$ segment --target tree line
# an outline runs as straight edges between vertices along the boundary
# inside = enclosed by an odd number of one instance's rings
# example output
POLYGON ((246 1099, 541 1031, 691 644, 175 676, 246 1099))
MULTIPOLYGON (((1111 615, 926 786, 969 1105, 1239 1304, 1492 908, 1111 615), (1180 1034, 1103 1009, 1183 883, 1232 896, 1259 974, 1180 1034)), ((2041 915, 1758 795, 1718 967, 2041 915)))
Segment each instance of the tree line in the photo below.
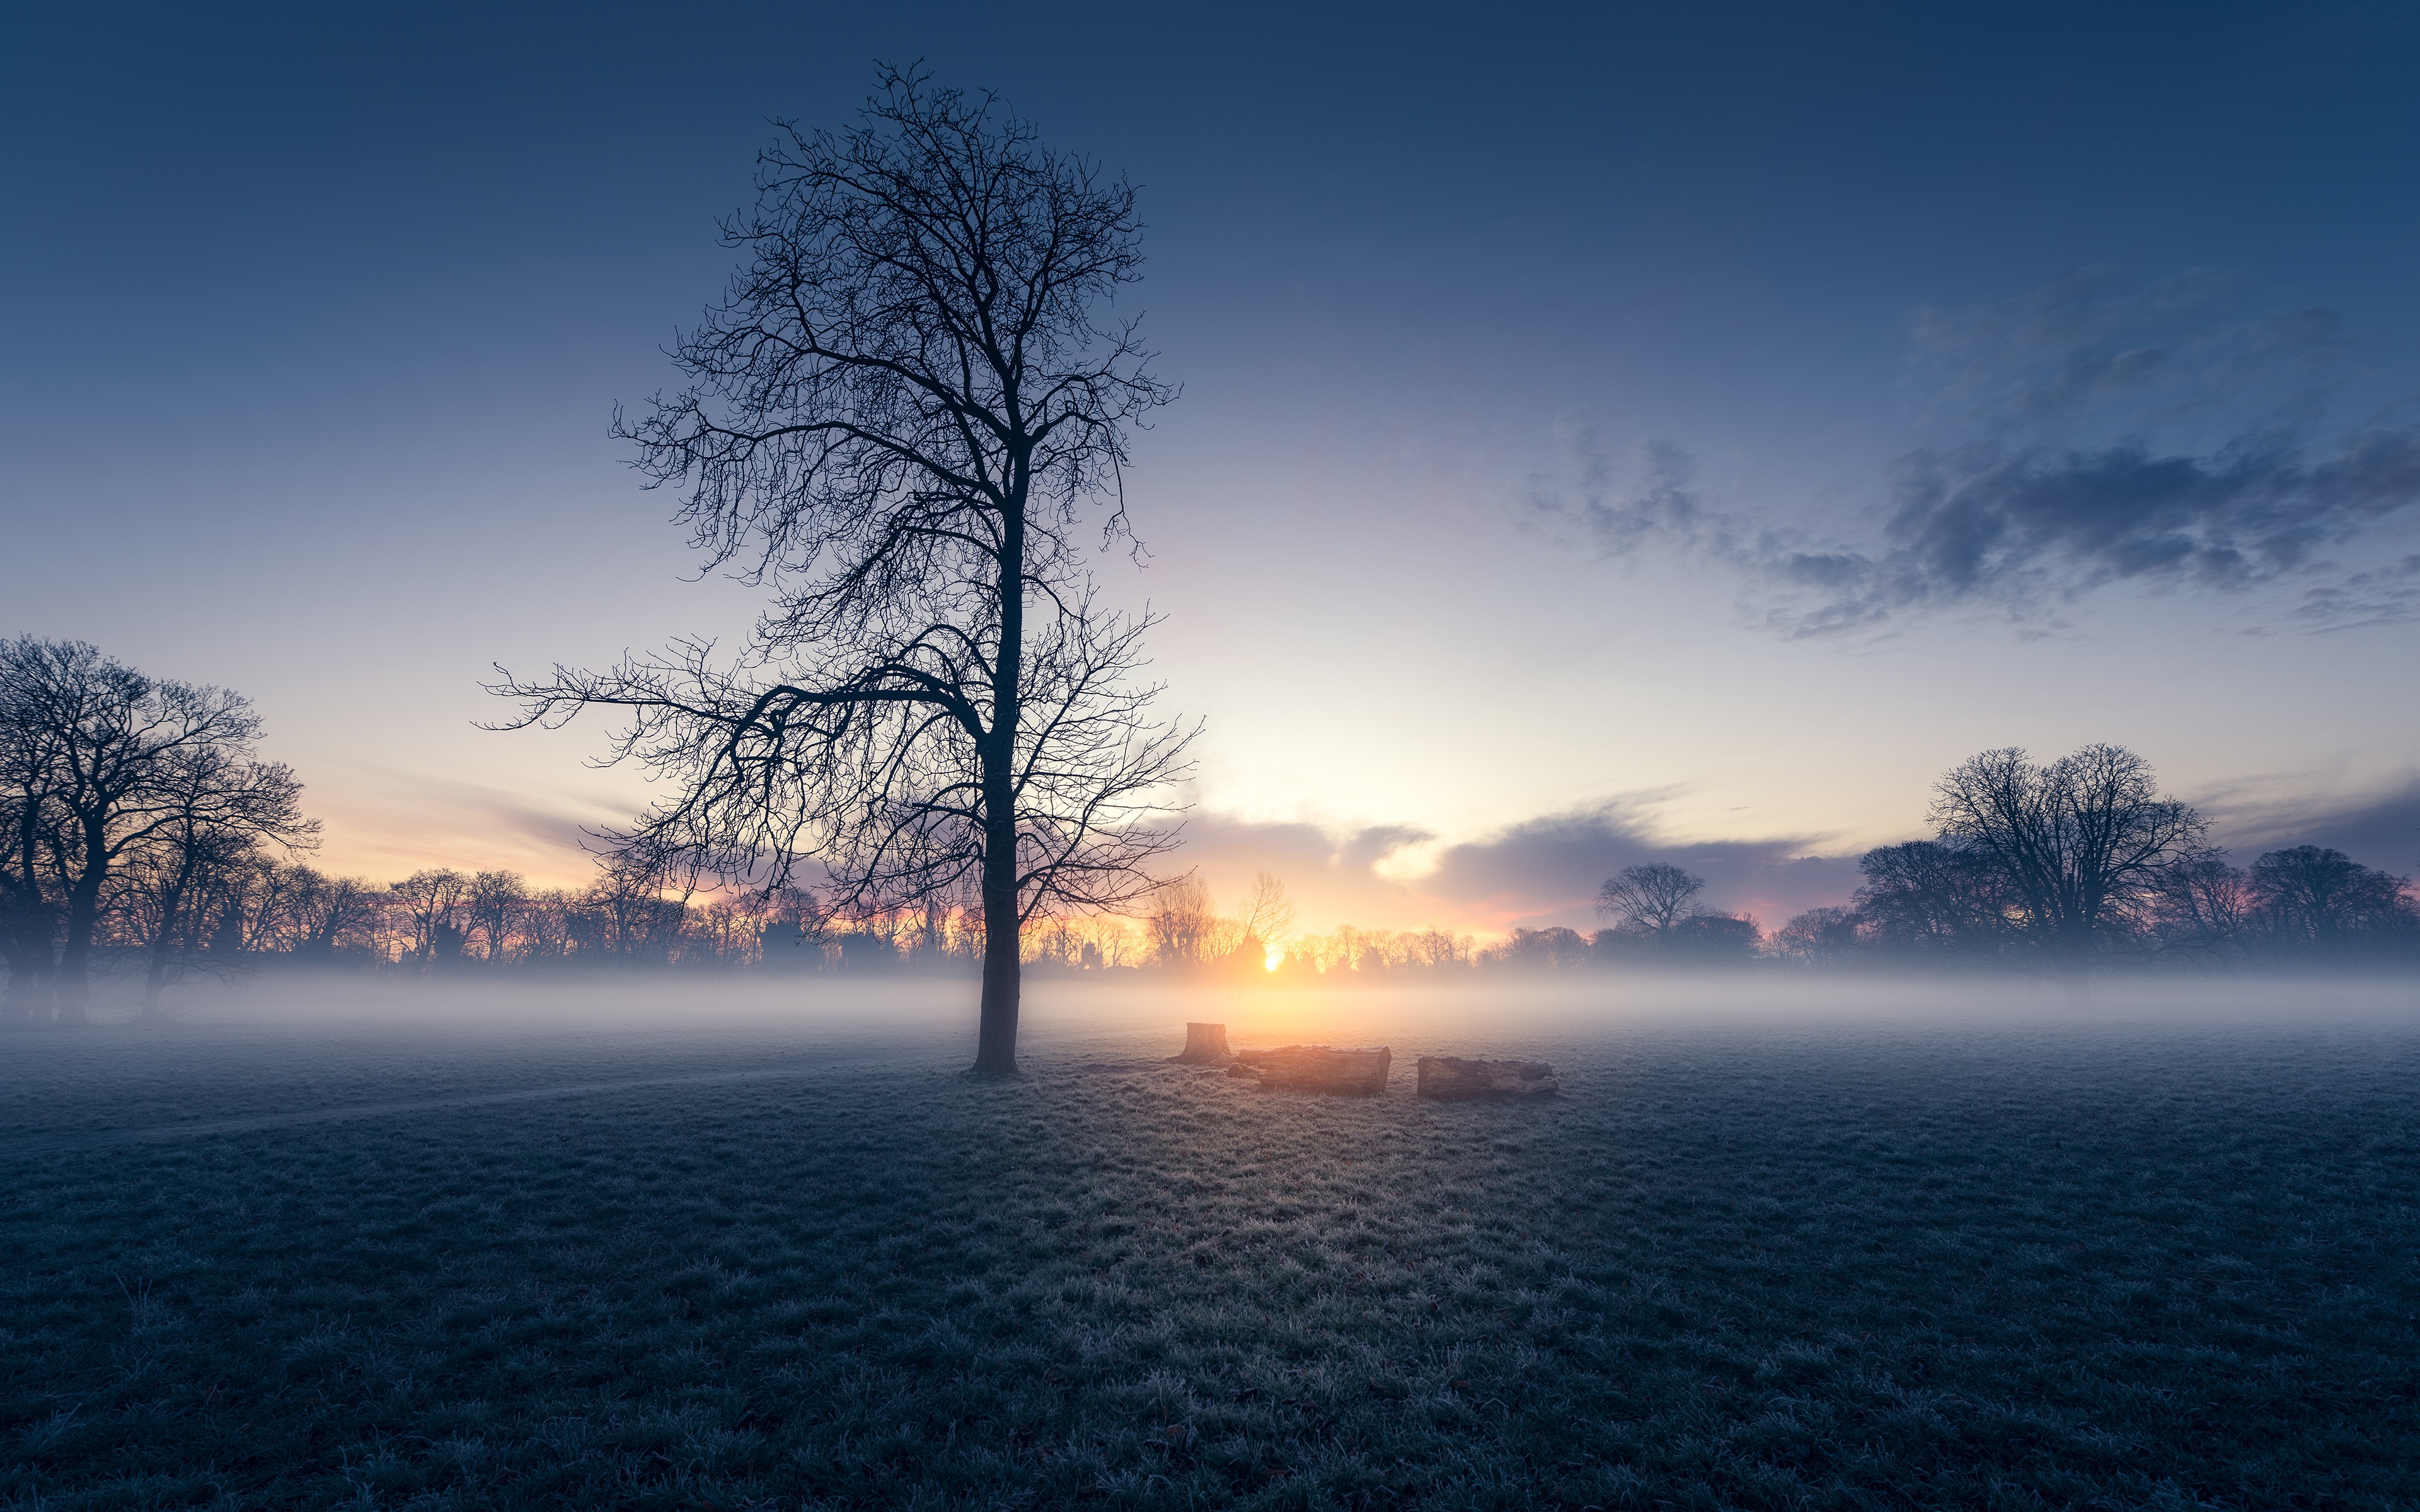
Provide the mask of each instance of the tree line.
MULTIPOLYGON (((281 965, 440 973, 591 968, 793 972, 977 972, 994 943, 980 912, 933 892, 896 907, 856 906, 798 887, 699 890, 697 872, 648 868, 610 854, 585 888, 536 888, 513 871, 429 868, 389 882, 328 874, 307 863, 318 825, 300 811, 301 786, 288 767, 257 759, 260 722, 246 700, 229 690, 148 677, 80 641, 0 641, 0 958, 8 972, 0 1015, 16 1024, 84 1020, 97 977, 135 980, 147 1016, 176 983, 281 965)), ((1519 929, 1494 942, 1439 929, 1295 931, 1296 910, 1281 879, 1263 872, 1224 914, 1192 873, 1162 881, 1125 913, 1055 914, 1019 931, 1019 966, 1051 972, 1145 970, 1286 985, 1496 971, 1776 966, 1819 969, 1991 967, 2075 979, 2114 966, 2211 968, 2402 968, 2420 964, 2420 911, 2408 880, 2317 845, 2284 846, 2236 868, 2210 843, 2204 817, 2159 791, 2148 763, 2118 746, 2094 746, 2044 764, 2013 748, 1980 753, 1941 779, 1929 815, 1935 835, 1867 851, 1852 901, 1803 912, 1769 933, 1752 918, 1701 907, 1706 881, 1669 862, 1635 865, 1606 880, 1595 900, 1606 927, 1519 929)))
POLYGON ((1632 867, 1605 884, 1598 905, 1619 922, 1585 942, 1570 931, 1526 935, 1522 948, 1545 959, 1745 963, 1758 957, 1806 967, 1986 967, 2034 971, 2073 982, 2112 967, 2359 969, 2420 965, 2420 913, 2408 878, 2358 863, 2338 850, 2307 844, 2273 849, 2239 869, 2210 842, 2206 818, 2159 790, 2149 763, 2126 748, 2102 743, 2045 764, 2014 747, 1979 753, 1938 781, 1928 816, 1934 837, 1878 847, 1859 857, 1861 883, 1850 903, 1804 911, 1766 936, 1752 918, 1708 914, 1692 906, 1704 882, 1668 863, 1632 867))

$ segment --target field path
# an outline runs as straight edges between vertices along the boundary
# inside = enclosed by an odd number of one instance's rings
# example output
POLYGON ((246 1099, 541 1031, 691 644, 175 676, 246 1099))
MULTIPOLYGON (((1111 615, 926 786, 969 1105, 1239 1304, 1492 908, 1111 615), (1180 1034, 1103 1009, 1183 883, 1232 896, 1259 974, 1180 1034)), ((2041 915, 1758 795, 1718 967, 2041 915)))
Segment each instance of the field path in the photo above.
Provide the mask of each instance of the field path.
POLYGON ((291 1112, 31 1137, 0 1144, 0 1154, 39 1155, 300 1126, 324 1122, 520 1103, 652 1088, 740 1082, 800 1074, 840 1062, 881 1054, 872 1050, 836 1050, 812 1058, 743 1069, 536 1087, 481 1093, 327 1106, 291 1112))

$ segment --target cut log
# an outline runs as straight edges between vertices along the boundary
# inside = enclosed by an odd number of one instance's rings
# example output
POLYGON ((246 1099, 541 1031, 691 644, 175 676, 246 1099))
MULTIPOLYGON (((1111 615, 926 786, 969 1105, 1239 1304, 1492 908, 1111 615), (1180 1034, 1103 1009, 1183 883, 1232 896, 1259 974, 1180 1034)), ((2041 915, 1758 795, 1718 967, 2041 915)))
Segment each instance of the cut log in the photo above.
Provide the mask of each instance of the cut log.
POLYGON ((1440 1101, 1497 1101, 1558 1095, 1559 1084, 1550 1064, 1533 1062, 1424 1057, 1419 1060, 1417 1097, 1440 1101))
POLYGON ((1227 1043, 1224 1024, 1190 1023, 1187 1024, 1187 1043, 1182 1053, 1171 1058, 1176 1064, 1224 1064, 1233 1057, 1227 1043))
POLYGON ((1262 1088, 1365 1095, 1383 1093, 1390 1068, 1392 1052, 1387 1047, 1337 1049, 1325 1046, 1289 1046, 1278 1049, 1239 1053, 1233 1074, 1258 1074, 1262 1088))

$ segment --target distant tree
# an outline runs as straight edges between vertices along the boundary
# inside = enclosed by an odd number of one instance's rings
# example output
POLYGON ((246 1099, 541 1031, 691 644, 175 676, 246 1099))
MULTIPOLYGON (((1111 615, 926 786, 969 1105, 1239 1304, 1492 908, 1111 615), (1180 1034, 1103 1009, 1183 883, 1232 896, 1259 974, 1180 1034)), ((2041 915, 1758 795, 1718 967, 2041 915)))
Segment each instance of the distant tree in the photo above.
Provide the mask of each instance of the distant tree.
POLYGON ((289 851, 316 845, 318 825, 300 813, 301 785, 285 765, 251 761, 240 748, 225 744, 185 746, 162 759, 150 785, 147 805, 157 817, 142 843, 123 853, 113 901, 125 927, 125 942, 140 949, 146 961, 141 1016, 157 1018, 163 991, 200 968, 224 976, 240 969, 246 893, 271 847, 289 851))
POLYGON ((1160 884, 1144 920, 1156 964, 1181 969, 1199 969, 1231 948, 1233 942, 1222 939, 1221 921, 1213 906, 1205 885, 1189 873, 1160 884))
POLYGON ((1602 885, 1597 897, 1598 911, 1654 936, 1660 942, 1668 937, 1678 922, 1692 912, 1691 903, 1705 886, 1704 881, 1669 863, 1651 863, 1629 867, 1602 885))
POLYGON ((2140 909, 2159 895, 2172 868, 2208 856, 2205 822, 2190 808, 2159 793, 2149 763, 2122 747, 2094 744, 2043 766, 2014 747, 1984 752, 1957 766, 1937 784, 1931 817, 1943 841, 1986 858, 2022 903, 2024 931, 2063 979, 2079 982, 2099 956, 2132 933, 2140 909))
POLYGON ((2018 936, 2023 900, 1993 859, 1980 852, 1931 840, 1874 848, 1859 858, 1863 883, 1854 897, 1854 913, 1883 956, 1935 964, 1993 960, 2009 949, 2018 936))
POLYGON ((561 962, 572 953, 580 932, 577 924, 578 902, 564 888, 554 888, 534 895, 523 907, 520 923, 522 958, 532 962, 561 962))
POLYGON ((46 957, 54 916, 59 950, 49 974, 61 1021, 81 1024, 87 1016, 94 945, 117 871, 190 819, 194 802, 215 802, 225 795, 193 796, 198 771, 240 783, 277 769, 253 762, 261 723, 246 700, 225 689, 147 677, 83 642, 23 639, 0 643, 0 716, 9 723, 7 795, 20 836, 31 825, 38 919, 22 913, 14 936, 24 952, 38 932, 46 957))
POLYGON ((1156 687, 1135 684, 1146 627, 1095 601, 1080 537, 1087 506, 1106 502, 1106 537, 1126 536, 1121 485, 1129 431, 1175 393, 1150 376, 1134 321, 1109 318, 1111 299, 1140 276, 1140 224, 1130 186, 1041 146, 1032 128, 998 106, 888 68, 859 125, 836 134, 797 131, 759 159, 757 208, 723 228, 748 259, 723 300, 675 350, 692 385, 625 429, 647 476, 688 492, 681 515, 712 565, 735 562, 776 596, 746 656, 725 667, 706 644, 683 642, 669 658, 497 689, 526 701, 522 722, 557 722, 586 707, 618 707, 632 717, 613 749, 670 779, 676 793, 619 838, 624 853, 655 866, 675 856, 733 882, 776 889, 819 865, 833 910, 863 915, 935 897, 979 915, 985 933, 977 1072, 1013 1072, 1023 925, 1058 911, 1120 908, 1150 889, 1143 864, 1176 843, 1162 819, 1188 735, 1147 717, 1156 687))
POLYGON ((1469 937, 1457 937, 1442 930, 1432 927, 1402 936, 1404 964, 1433 971, 1470 965, 1473 953, 1469 937))
POLYGON ((391 890, 404 908, 410 931, 410 957, 423 969, 458 957, 468 933, 463 926, 465 903, 472 879, 451 868, 425 869, 391 885, 391 890))
POLYGON ((1697 913, 1679 920, 1668 934, 1668 948, 1676 958, 1696 965, 1744 965, 1755 960, 1763 937, 1758 922, 1751 917, 1697 913))
POLYGON ((2213 855, 2176 863, 2164 871, 2157 879, 2141 917, 2155 952, 2166 960, 2211 968, 2241 964, 2258 945, 2257 906, 2248 874, 2213 855))
POLYGON ((581 896, 575 913, 581 944, 585 954, 625 965, 660 965, 672 963, 684 942, 690 920, 690 895, 686 887, 669 891, 661 872, 617 856, 607 859, 588 889, 581 896))
POLYGON ((287 869, 286 883, 273 905, 272 927, 287 950, 304 961, 327 964, 345 952, 370 954, 375 950, 378 926, 388 892, 364 877, 330 877, 305 865, 287 869))
POLYGON ((2283 957, 2314 965, 2343 964, 2411 939, 2420 927, 2406 879, 2357 863, 2343 852, 2310 844, 2266 853, 2255 861, 2248 874, 2252 906, 2265 926, 2271 948, 2283 957))
POLYGON ((1488 949, 1486 963, 1497 967, 1524 971, 1565 970, 1576 968, 1590 962, 1592 953, 1590 942, 1569 928, 1557 926, 1537 930, 1515 928, 1505 940, 1488 949))
POLYGON ((1269 872, 1258 872, 1242 905, 1240 921, 1243 942, 1240 949, 1260 950, 1266 959, 1282 950, 1291 936, 1297 912, 1282 882, 1269 872))
POLYGON ((1777 955, 1793 964, 1821 968, 1838 967, 1852 960, 1858 951, 1861 918, 1855 908, 1829 905, 1807 910, 1793 917, 1774 933, 1773 944, 1777 955))
POLYGON ((463 898, 470 933, 481 941, 483 959, 490 964, 503 963, 519 917, 530 900, 525 879, 519 873, 508 871, 494 870, 476 872, 469 881, 463 898))

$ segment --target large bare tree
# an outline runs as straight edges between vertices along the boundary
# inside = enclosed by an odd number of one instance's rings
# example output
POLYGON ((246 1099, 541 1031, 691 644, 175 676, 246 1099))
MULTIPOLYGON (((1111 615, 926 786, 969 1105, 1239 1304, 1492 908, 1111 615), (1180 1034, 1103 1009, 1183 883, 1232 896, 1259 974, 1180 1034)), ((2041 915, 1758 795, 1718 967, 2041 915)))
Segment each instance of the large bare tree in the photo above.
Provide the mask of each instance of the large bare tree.
POLYGON ((2149 905, 2171 880, 2172 868, 2211 856, 2204 820, 2191 808, 2160 793, 2149 762, 2122 747, 2096 743, 2046 764, 2033 763, 2021 748, 1980 752, 1946 775, 1937 785, 1930 817, 1944 842, 1988 859, 2020 903, 2021 924, 2062 978, 2080 983, 2098 955, 2132 930, 2136 911, 2149 905))
MULTIPOLYGON (((32 753, 7 773, 8 800, 32 813, 33 854, 47 908, 56 913, 57 954, 51 974, 60 1020, 73 1024, 86 1017, 92 952, 104 902, 117 869, 172 839, 199 805, 206 810, 244 801, 237 790, 271 776, 290 786, 290 773, 252 761, 261 724, 247 700, 226 689, 148 677, 82 642, 24 638, 0 644, 0 714, 12 729, 11 748, 32 753)), ((292 834, 300 839, 316 826, 294 817, 292 834)))
POLYGON ((834 911, 860 914, 941 899, 979 914, 985 935, 977 1072, 1014 1072, 1021 927, 1045 913, 1123 906, 1149 886, 1141 866, 1173 843, 1164 792, 1182 771, 1187 733, 1148 714, 1156 687, 1136 681, 1148 623, 1102 607, 1085 563, 1092 529, 1102 546, 1129 542, 1121 485, 1130 431, 1174 393, 1150 374, 1134 316, 1111 309, 1140 270, 1134 190, 1087 161, 1056 153, 992 97, 935 87, 921 71, 886 69, 858 124, 836 133, 794 129, 759 159, 757 204, 722 228, 745 260, 725 297, 673 351, 689 386, 616 430, 636 443, 642 471, 685 496, 679 514, 708 563, 772 589, 775 603, 736 657, 697 641, 599 673, 570 671, 497 689, 526 701, 520 722, 555 722, 599 704, 629 713, 613 751, 671 779, 673 795, 613 841, 626 860, 708 872, 769 890, 818 878, 834 911))

